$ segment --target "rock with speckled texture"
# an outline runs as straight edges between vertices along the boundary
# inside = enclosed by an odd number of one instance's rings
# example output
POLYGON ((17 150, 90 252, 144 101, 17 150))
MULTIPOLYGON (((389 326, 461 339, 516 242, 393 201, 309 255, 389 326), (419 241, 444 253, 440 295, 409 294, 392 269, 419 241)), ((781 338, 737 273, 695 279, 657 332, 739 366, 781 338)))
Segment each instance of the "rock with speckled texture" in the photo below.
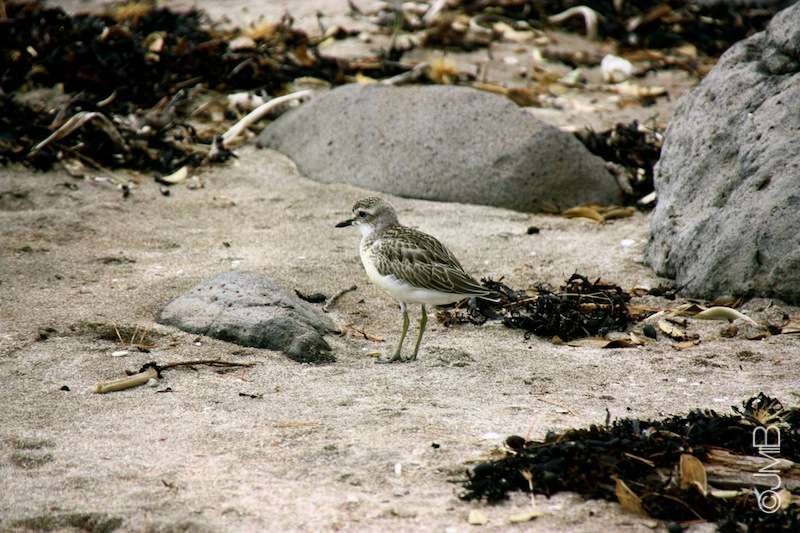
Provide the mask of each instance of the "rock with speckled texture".
POLYGON ((603 160, 591 154, 574 136, 543 123, 504 97, 464 87, 440 86, 395 87, 376 84, 372 85, 346 85, 315 97, 309 102, 288 112, 267 127, 258 138, 259 146, 272 148, 290 156, 305 176, 324 183, 346 183, 368 189, 411 198, 489 205, 524 211, 558 210, 589 202, 608 204, 620 201, 620 192, 615 180, 607 171, 603 160))

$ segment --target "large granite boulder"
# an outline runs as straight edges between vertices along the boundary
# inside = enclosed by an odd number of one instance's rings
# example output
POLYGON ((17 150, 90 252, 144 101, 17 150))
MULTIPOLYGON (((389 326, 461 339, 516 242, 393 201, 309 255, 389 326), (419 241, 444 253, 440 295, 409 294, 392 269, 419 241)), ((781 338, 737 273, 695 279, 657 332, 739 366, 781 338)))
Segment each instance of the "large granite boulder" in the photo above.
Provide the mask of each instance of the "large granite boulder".
POLYGON ((587 202, 612 203, 620 200, 620 190, 600 158, 593 155, 573 136, 539 121, 504 97, 464 87, 441 86, 397 87, 377 85, 346 85, 316 97, 309 102, 283 115, 263 131, 258 140, 259 146, 273 148, 289 156, 305 176, 324 183, 347 183, 371 190, 412 198, 490 205, 526 211, 563 209, 587 202))
POLYGON ((698 86, 682 98, 671 121, 655 175, 658 203, 651 220, 652 235, 646 250, 646 260, 662 275, 673 277, 686 294, 704 297, 728 294, 778 297, 793 303, 800 303, 800 2, 774 16, 766 30, 734 45, 698 86))
POLYGON ((234 271, 222 273, 171 301, 162 311, 157 321, 162 324, 174 326, 188 332, 209 336, 241 345, 280 351, 298 362, 325 363, 334 361, 330 348, 323 335, 336 329, 333 323, 311 306, 269 278, 255 273, 234 271))

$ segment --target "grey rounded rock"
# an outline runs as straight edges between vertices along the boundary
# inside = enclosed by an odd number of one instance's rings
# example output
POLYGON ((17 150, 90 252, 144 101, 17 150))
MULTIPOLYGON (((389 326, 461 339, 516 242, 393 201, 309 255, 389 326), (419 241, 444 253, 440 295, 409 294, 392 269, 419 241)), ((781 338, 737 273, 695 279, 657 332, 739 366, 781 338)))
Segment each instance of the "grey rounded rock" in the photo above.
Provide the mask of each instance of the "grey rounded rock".
POLYGON ((323 335, 336 329, 330 320, 317 312, 314 308, 269 278, 255 273, 230 271, 220 274, 171 301, 161 312, 157 321, 191 333, 200 334, 245 346, 281 351, 294 360, 300 362, 323 363, 334 361, 330 348, 323 335))
POLYGON ((655 174, 658 203, 651 220, 651 238, 644 257, 659 274, 674 278, 685 294, 706 297, 730 294, 774 297, 800 304, 800 112, 800 2, 774 15, 766 30, 732 46, 699 85, 682 98, 670 123, 655 174))
POLYGON ((558 210, 589 202, 608 204, 620 201, 620 190, 601 159, 591 154, 574 136, 543 123, 504 97, 464 87, 442 86, 397 87, 375 84, 340 86, 283 115, 264 130, 258 140, 259 146, 277 150, 292 158, 303 175, 323 183, 346 183, 371 190, 412 198, 489 205, 524 211, 558 210))

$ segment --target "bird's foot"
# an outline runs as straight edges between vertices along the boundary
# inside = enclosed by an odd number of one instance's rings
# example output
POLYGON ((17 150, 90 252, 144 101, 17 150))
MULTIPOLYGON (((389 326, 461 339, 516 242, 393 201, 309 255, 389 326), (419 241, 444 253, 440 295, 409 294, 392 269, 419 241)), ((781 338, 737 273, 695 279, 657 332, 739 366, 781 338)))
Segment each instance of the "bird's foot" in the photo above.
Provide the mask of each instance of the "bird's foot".
POLYGON ((380 364, 385 364, 399 362, 406 362, 409 360, 404 358, 399 352, 395 352, 390 358, 379 358, 375 360, 375 363, 380 364))

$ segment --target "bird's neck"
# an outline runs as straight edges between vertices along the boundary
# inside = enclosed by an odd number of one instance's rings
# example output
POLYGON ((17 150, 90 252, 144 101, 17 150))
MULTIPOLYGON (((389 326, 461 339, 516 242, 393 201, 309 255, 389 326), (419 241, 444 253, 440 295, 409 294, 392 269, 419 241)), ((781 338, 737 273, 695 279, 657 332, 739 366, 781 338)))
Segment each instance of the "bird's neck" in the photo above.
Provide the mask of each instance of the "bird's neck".
POLYGON ((369 225, 361 225, 359 226, 362 236, 362 243, 372 242, 378 239, 390 228, 398 224, 396 223, 390 223, 388 224, 382 224, 377 226, 369 225))

